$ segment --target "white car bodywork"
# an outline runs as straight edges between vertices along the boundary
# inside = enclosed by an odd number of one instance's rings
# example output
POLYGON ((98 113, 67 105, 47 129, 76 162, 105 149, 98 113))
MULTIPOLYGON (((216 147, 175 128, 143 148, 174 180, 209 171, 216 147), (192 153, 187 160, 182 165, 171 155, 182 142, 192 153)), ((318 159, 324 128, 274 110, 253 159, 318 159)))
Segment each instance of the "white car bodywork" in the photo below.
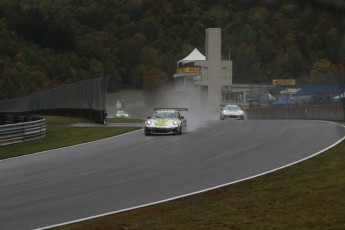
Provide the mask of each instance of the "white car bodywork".
POLYGON ((148 117, 148 120, 146 120, 144 130, 145 135, 158 134, 182 134, 182 131, 186 128, 187 122, 187 120, 178 112, 181 111, 189 111, 185 108, 172 108, 174 109, 168 108, 156 108, 153 113, 152 117, 148 117))
POLYGON ((220 111, 220 116, 221 120, 223 120, 229 118, 235 118, 240 120, 244 120, 244 111, 237 105, 223 105, 220 111))
POLYGON ((119 110, 121 111, 117 111, 114 116, 114 117, 119 118, 127 118, 130 116, 124 111, 119 110))

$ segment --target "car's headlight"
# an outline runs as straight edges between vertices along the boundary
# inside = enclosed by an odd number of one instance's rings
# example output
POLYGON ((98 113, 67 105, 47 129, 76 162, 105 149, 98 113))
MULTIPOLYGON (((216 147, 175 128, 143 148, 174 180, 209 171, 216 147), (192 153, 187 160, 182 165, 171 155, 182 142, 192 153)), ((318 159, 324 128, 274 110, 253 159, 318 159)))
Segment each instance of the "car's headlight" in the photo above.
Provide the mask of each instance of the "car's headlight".
POLYGON ((174 120, 173 123, 173 125, 178 125, 178 121, 176 120, 174 120))
POLYGON ((151 119, 150 121, 149 119, 147 122, 147 125, 151 125, 152 123, 151 119))

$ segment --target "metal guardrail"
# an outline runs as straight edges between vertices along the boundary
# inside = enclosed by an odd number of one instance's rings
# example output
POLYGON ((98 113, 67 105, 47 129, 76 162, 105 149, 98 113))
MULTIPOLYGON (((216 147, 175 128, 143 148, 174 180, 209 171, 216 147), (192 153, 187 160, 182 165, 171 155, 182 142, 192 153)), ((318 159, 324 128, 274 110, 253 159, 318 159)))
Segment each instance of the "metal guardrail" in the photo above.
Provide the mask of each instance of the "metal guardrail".
POLYGON ((40 117, 29 116, 7 115, 3 115, 2 118, 2 122, 0 126, 0 146, 12 144, 36 139, 41 138, 45 136, 46 130, 45 119, 40 117))

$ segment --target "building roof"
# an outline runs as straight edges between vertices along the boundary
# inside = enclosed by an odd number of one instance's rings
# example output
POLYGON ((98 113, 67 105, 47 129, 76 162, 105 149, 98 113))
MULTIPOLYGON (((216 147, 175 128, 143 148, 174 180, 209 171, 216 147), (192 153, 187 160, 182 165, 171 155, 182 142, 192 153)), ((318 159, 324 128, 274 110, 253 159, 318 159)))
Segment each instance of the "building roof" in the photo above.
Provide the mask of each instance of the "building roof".
POLYGON ((182 59, 177 62, 178 64, 181 63, 183 64, 196 61, 199 60, 206 60, 206 57, 195 48, 190 54, 183 59, 182 59))

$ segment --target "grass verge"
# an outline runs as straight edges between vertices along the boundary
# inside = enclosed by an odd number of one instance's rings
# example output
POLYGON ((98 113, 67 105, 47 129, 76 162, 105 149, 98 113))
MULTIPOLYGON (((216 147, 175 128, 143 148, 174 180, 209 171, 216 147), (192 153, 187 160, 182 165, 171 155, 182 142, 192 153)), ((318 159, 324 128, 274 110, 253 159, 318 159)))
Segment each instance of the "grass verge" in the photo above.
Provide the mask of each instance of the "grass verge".
POLYGON ((45 120, 47 126, 60 125, 70 125, 78 123, 91 123, 91 121, 83 118, 70 117, 56 116, 44 116, 45 120))
POLYGON ((108 118, 106 119, 108 123, 142 123, 145 121, 140 119, 135 119, 121 118, 108 118))
POLYGON ((0 149, 0 160, 9 158, 16 157, 47 150, 59 148, 92 141, 114 136, 139 129, 138 127, 70 127, 70 125, 77 123, 90 123, 90 121, 78 118, 57 117, 53 116, 46 116, 46 136, 43 138, 26 142, 11 145, 1 146, 0 149))
POLYGON ((135 230, 170 229, 175 230, 206 229, 210 230, 247 229, 263 230, 272 229, 297 229, 301 230, 318 229, 345 229, 345 140, 323 154, 291 167, 260 177, 212 191, 169 202, 125 212, 56 228, 63 230, 96 230, 100 229, 125 230, 135 230))

